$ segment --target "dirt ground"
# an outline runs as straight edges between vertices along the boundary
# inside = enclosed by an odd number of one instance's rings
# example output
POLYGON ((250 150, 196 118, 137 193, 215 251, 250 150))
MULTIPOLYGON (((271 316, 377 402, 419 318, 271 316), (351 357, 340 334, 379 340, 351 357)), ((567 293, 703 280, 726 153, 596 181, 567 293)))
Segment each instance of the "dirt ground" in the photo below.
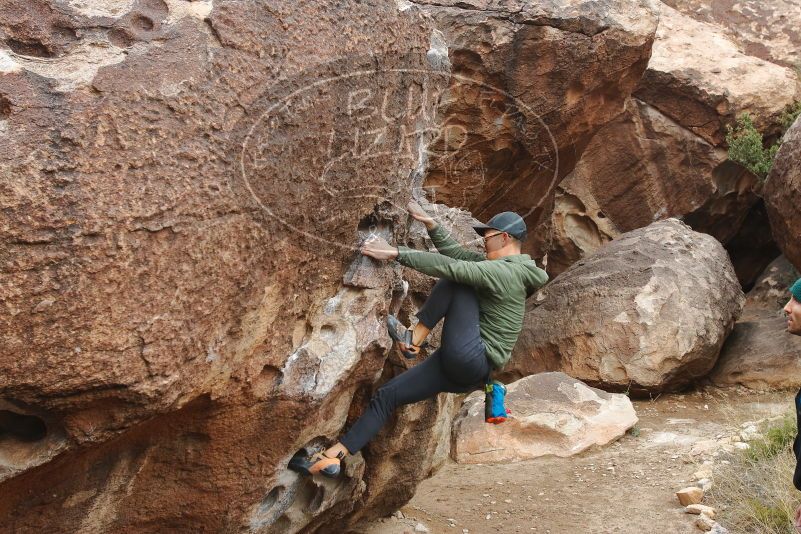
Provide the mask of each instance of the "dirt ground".
MULTIPOLYGON (((403 517, 388 517, 365 526, 359 532, 366 534, 393 534, 427 532, 434 534, 517 533, 534 532, 540 534, 580 533, 698 534, 694 516, 685 514, 674 493, 681 488, 695 484, 694 474, 705 461, 712 471, 722 462, 719 442, 738 435, 744 424, 782 415, 792 410, 794 392, 761 394, 732 390, 711 389, 687 394, 662 395, 654 400, 639 400, 634 402, 639 421, 635 429, 610 445, 569 458, 548 457, 520 463, 496 465, 461 465, 450 462, 432 478, 422 483, 413 499, 400 511, 403 517)), ((725 511, 720 511, 716 519, 725 527, 725 511)))

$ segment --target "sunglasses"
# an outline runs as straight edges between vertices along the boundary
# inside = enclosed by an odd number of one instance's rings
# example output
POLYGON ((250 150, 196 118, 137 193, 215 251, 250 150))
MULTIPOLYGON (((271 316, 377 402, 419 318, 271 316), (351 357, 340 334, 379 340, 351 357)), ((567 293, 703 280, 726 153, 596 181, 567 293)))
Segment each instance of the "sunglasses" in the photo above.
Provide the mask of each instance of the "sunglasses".
POLYGON ((496 236, 503 235, 506 233, 504 232, 499 232, 490 235, 486 235, 482 236, 482 238, 484 241, 485 242, 491 238, 496 236))

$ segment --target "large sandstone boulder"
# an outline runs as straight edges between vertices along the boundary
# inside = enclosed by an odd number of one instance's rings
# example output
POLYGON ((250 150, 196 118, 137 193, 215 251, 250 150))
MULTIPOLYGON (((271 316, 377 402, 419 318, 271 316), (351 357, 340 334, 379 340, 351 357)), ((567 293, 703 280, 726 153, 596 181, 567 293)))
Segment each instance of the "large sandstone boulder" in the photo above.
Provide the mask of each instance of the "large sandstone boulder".
POLYGON ((711 234, 727 246, 741 284, 748 287, 776 254, 760 201, 761 181, 739 165, 729 161, 724 141, 725 126, 741 113, 748 112, 763 131, 776 133, 784 108, 800 96, 795 71, 747 55, 721 28, 695 20, 663 5, 652 56, 634 96, 627 101, 624 112, 599 130, 589 142, 573 172, 558 186, 551 220, 552 242, 548 254, 548 273, 555 275, 617 235, 668 217, 679 217, 697 231, 711 234))
POLYGON ((622 233, 646 226, 656 220, 682 215, 697 230, 711 234, 723 242, 731 240, 741 226, 750 209, 757 202, 758 178, 743 168, 726 161, 726 150, 714 146, 675 122, 645 102, 632 98, 627 101, 624 112, 604 127, 590 142, 573 172, 558 186, 552 219, 553 239, 548 256, 548 272, 554 275, 559 274, 576 261, 622 233))
POLYGON ((538 257, 545 253, 548 234, 541 225, 547 225, 552 207, 554 188, 572 169, 591 135, 620 112, 626 98, 633 91, 647 64, 657 22, 657 4, 649 0, 581 0, 534 2, 519 0, 422 0, 414 2, 432 15, 443 36, 453 70, 449 89, 438 112, 444 129, 431 147, 432 165, 425 186, 436 193, 436 201, 465 208, 484 221, 497 212, 511 210, 523 214, 531 230, 528 250, 538 257))
POLYGON ((0 343, 0 520, 4 532, 103 532, 166 530, 189 532, 344 531, 351 517, 389 513, 448 455, 438 437, 449 425, 451 400, 444 396, 403 412, 373 445, 382 453, 353 457, 340 483, 300 479, 285 468, 295 450, 336 438, 362 411, 373 389, 402 368, 391 355, 383 319, 401 282, 398 269, 374 267, 373 275, 349 276, 357 242, 367 233, 378 230, 400 240, 406 232, 405 205, 411 190, 421 185, 436 102, 449 77, 433 27, 419 9, 391 2, 270 2, 147 0, 91 2, 11 0, 0 11, 0 343))
POLYGON ((746 54, 716 25, 700 22, 663 4, 658 30, 651 59, 635 95, 705 140, 716 145, 723 143, 726 133, 725 126, 741 113, 748 111, 760 131, 776 132, 786 106, 799 96, 799 79, 793 68, 784 67, 746 54))
POLYGON ((770 264, 747 295, 743 313, 723 346, 717 365, 709 377, 712 383, 719 386, 739 385, 758 390, 795 389, 801 386, 801 338, 788 333, 783 308, 789 299, 789 287, 798 277, 798 271, 782 256, 770 264))
POLYGON ((789 288, 800 276, 797 270, 787 260, 784 256, 780 256, 770 264, 759 277, 753 287, 746 295, 746 309, 764 309, 768 311, 780 312, 786 304, 790 297, 789 288))
POLYGON ((552 240, 548 255, 548 273, 555 276, 579 259, 620 234, 665 218, 680 217, 695 230, 713 235, 727 247, 741 284, 748 287, 776 254, 760 198, 762 183, 756 176, 729 160, 723 143, 724 126, 740 113, 748 112, 765 131, 775 131, 784 107, 798 97, 794 71, 744 54, 721 28, 696 21, 664 5, 651 60, 634 97, 627 101, 624 112, 599 130, 589 143, 572 173, 558 186, 551 224, 552 240))
POLYGON ((792 68, 798 66, 801 61, 801 34, 797 31, 801 24, 801 11, 797 0, 772 0, 768 2, 760 0, 739 0, 735 2, 726 2, 703 0, 661 0, 666 4, 698 20, 711 23, 724 30, 729 37, 740 45, 747 54, 792 68))
POLYGON ((695 232, 678 220, 668 219, 622 235, 566 270, 529 300, 524 328, 505 373, 512 378, 548 370, 560 370, 580 380, 605 389, 630 390, 636 393, 665 391, 678 389, 707 374, 715 364, 721 347, 742 309, 744 297, 726 253, 718 241, 708 235, 695 232))
POLYGON ((801 232, 801 219, 799 206, 801 206, 801 118, 800 116, 784 135, 782 144, 774 160, 772 169, 767 178, 763 193, 774 238, 785 256, 797 269, 801 269, 801 240, 799 236, 801 232))
POLYGON ((512 416, 499 426, 484 422, 484 393, 474 393, 466 399, 454 423, 452 456, 459 463, 494 463, 519 461, 550 455, 565 457, 577 454, 591 447, 605 445, 619 438, 639 421, 629 398, 621 394, 611 394, 591 387, 562 373, 543 373, 526 377, 507 385, 506 405, 512 416))
POLYGON ((743 317, 738 321, 722 349, 718 363, 709 378, 714 385, 725 386, 739 385, 758 390, 797 389, 801 386, 801 337, 792 335, 787 332, 786 320, 780 312, 763 310, 747 310, 743 317))

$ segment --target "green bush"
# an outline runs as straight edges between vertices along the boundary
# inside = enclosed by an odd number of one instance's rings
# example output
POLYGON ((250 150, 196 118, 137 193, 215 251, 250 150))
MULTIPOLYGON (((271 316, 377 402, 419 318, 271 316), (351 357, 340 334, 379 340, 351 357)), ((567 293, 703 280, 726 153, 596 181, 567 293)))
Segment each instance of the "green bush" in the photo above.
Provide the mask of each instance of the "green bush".
POLYGON ((774 458, 782 452, 791 448, 797 432, 795 415, 788 415, 767 430, 762 439, 751 442, 747 454, 750 460, 757 461, 774 458))
POLYGON ((796 119, 801 113, 801 101, 797 101, 792 104, 788 105, 784 111, 781 117, 782 132, 784 133, 794 123, 796 119))
POLYGON ((798 501, 797 492, 793 486, 792 479, 796 461, 791 446, 796 433, 795 413, 788 413, 785 417, 762 428, 763 438, 750 442, 750 448, 743 452, 736 451, 727 457, 731 464, 718 466, 713 475, 713 484, 709 494, 709 504, 720 510, 719 521, 727 527, 732 534, 794 534, 793 517, 798 501))
POLYGON ((768 148, 764 147, 762 134, 756 129, 750 115, 744 114, 738 117, 735 126, 727 126, 726 141, 729 145, 728 154, 729 158, 739 163, 761 178, 766 178, 771 168, 773 159, 779 147, 779 142, 768 148))
POLYGON ((757 499, 749 499, 748 502, 753 515, 753 522, 749 523, 755 528, 762 527, 773 532, 778 532, 790 534, 795 530, 792 527, 793 519, 789 510, 785 507, 777 505, 766 505, 757 499))

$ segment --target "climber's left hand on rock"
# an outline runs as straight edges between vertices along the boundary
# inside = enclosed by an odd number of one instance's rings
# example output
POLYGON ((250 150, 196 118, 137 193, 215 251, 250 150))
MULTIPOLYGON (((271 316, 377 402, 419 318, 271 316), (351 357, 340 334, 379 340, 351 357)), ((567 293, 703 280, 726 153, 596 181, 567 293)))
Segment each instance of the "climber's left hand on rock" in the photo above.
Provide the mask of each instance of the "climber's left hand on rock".
POLYGON ((398 251, 396 247, 392 246, 380 236, 370 236, 362 245, 360 249, 362 254, 378 260, 389 260, 394 259, 398 256, 398 251))

